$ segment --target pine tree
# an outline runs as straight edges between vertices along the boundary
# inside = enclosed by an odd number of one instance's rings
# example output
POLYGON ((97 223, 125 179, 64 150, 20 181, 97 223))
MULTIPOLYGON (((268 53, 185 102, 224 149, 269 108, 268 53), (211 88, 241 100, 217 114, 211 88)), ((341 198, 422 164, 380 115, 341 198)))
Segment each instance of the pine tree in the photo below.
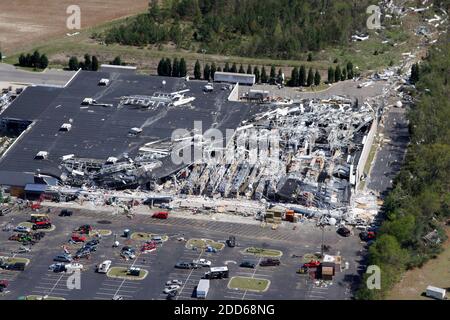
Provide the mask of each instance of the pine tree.
POLYGON ((229 64, 230 63, 226 62, 224 67, 223 72, 230 72, 230 69, 229 64))
POLYGON ((245 73, 249 74, 252 74, 252 66, 249 64, 247 68, 247 72, 245 73))
POLYGON ((292 70, 291 74, 290 85, 290 86, 295 87, 297 87, 299 84, 299 71, 297 67, 294 67, 292 70))
POLYGON ((99 67, 99 63, 98 58, 94 55, 92 58, 92 71, 98 71, 99 67))
POLYGON ((261 77, 260 72, 258 66, 255 66, 253 70, 253 74, 255 75, 255 81, 256 83, 260 83, 260 79, 261 77))
POLYGON ((85 70, 91 70, 92 66, 92 63, 91 58, 89 54, 85 54, 84 57, 85 61, 84 62, 84 66, 85 70))
POLYGON ((270 83, 272 83, 273 84, 276 80, 276 70, 274 65, 271 66, 270 75, 270 83))
POLYGON ((23 53, 21 54, 20 55, 18 59, 19 63, 19 66, 25 67, 27 63, 25 55, 23 53))
POLYGON ((238 72, 241 74, 245 74, 245 71, 243 65, 241 64, 238 72))
POLYGON ((335 78, 334 73, 334 68, 330 66, 328 70, 328 82, 329 84, 334 83, 335 78))
POLYGON ((308 62, 312 61, 313 57, 312 59, 312 53, 309 53, 307 59, 307 61, 310 61, 308 62))
POLYGON ((315 86, 319 86, 321 82, 321 77, 319 72, 318 71, 318 70, 315 71, 314 80, 314 84, 315 86))
POLYGON ((341 81, 343 81, 347 80, 347 73, 346 68, 343 68, 342 70, 341 77, 341 81))
POLYGON ((163 67, 164 69, 163 65, 165 64, 165 60, 163 57, 159 62, 158 64, 157 71, 158 76, 163 76, 163 67))
POLYGON ((268 77, 266 71, 265 66, 262 67, 261 76, 261 83, 267 83, 268 81, 268 77))
POLYGON ((233 63, 232 68, 231 66, 230 72, 235 73, 237 73, 237 68, 236 63, 233 63))
POLYGON ((411 70, 410 81, 412 84, 416 84, 419 80, 420 76, 420 70, 419 65, 420 64, 416 63, 414 65, 413 63, 411 70))
POLYGON ((171 76, 174 77, 179 77, 180 72, 179 67, 179 62, 177 58, 174 58, 172 66, 172 72, 171 76))
POLYGON ((277 79, 277 81, 279 84, 283 84, 283 73, 281 67, 278 72, 277 79))
POLYGON ((203 76, 204 80, 205 80, 209 81, 211 77, 211 69, 209 65, 210 64, 206 64, 203 71, 203 76))
POLYGON ((220 65, 217 67, 217 71, 215 72, 222 72, 222 69, 220 65))
POLYGON ((48 67, 49 61, 46 55, 44 53, 40 58, 40 68, 42 69, 46 69, 48 67))
POLYGON ((166 76, 170 77, 172 74, 172 63, 170 59, 171 58, 167 58, 165 63, 164 74, 166 76))
POLYGON ((197 79, 201 79, 201 68, 199 60, 197 60, 194 67, 194 78, 197 79))
POLYGON ((347 75, 348 79, 353 79, 354 75, 353 66, 352 62, 349 61, 347 64, 347 75))
POLYGON ((120 56, 116 56, 118 57, 115 57, 113 61, 112 60, 111 65, 122 65, 121 57, 120 56))
POLYGON ((314 82, 314 75, 311 67, 308 72, 307 82, 307 86, 310 87, 314 82))
POLYGON ((301 65, 299 73, 299 85, 301 86, 305 86, 306 84, 306 69, 304 65, 301 65))
POLYGON ((31 57, 31 67, 35 68, 39 68, 40 62, 40 57, 41 57, 38 51, 36 50, 31 57))
POLYGON ((214 80, 214 75, 217 70, 216 64, 213 62, 211 66, 210 75, 211 73, 211 79, 214 80))
POLYGON ((182 77, 186 77, 187 75, 187 67, 186 62, 184 58, 181 58, 179 66, 179 76, 182 77))
POLYGON ((78 70, 79 66, 79 63, 77 57, 73 56, 69 59, 69 70, 74 71, 78 70))
POLYGON ((341 70, 339 65, 336 66, 334 77, 335 75, 335 82, 339 82, 341 79, 341 70))

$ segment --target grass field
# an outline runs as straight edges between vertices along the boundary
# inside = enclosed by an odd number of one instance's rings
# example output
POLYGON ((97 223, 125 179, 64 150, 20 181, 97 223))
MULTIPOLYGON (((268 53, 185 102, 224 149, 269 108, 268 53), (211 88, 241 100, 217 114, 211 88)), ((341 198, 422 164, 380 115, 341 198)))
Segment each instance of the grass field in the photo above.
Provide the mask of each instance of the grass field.
POLYGON ((260 292, 268 291, 267 290, 270 285, 270 281, 266 279, 255 278, 243 277, 232 277, 228 284, 228 288, 232 289, 245 290, 260 292))
MULTIPOLYGON (((133 240, 144 241, 151 241, 153 236, 157 236, 157 234, 154 234, 142 232, 136 232, 132 234, 130 238, 133 240)), ((160 235, 163 242, 168 240, 168 236, 166 235, 160 235)))
MULTIPOLYGON (((450 240, 446 240, 448 241, 443 245, 444 251, 435 259, 428 261, 422 268, 411 270, 406 272, 401 281, 393 289, 387 297, 388 300, 429 300, 430 298, 422 296, 422 293, 425 292, 427 286, 430 285, 450 290, 450 240)), ((450 228, 447 228, 447 235, 450 239, 450 228)), ((447 291, 447 298, 450 298, 450 295, 447 291)))
POLYGON ((118 267, 111 267, 107 273, 107 276, 113 278, 117 278, 129 280, 141 280, 145 279, 148 274, 148 271, 144 269, 141 269, 140 274, 139 276, 132 276, 127 274, 127 272, 128 268, 118 267))
POLYGON ((251 254, 256 256, 267 257, 280 257, 284 254, 280 251, 278 250, 267 249, 261 248, 250 247, 243 250, 244 255, 245 254, 251 254))
POLYGON ((186 244, 186 248, 191 249, 195 247, 195 248, 202 249, 206 249, 208 245, 209 246, 210 246, 217 250, 221 250, 226 246, 222 243, 216 242, 212 240, 208 239, 198 239, 192 238, 194 239, 189 239, 186 244))

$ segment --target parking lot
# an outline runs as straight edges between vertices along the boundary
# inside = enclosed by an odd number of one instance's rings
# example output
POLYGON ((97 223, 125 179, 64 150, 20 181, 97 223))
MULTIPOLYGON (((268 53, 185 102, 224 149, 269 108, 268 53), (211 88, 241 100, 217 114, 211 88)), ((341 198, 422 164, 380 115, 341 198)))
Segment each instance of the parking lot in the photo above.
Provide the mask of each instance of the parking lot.
MULTIPOLYGON (((299 225, 295 230, 289 225, 273 230, 252 224, 240 224, 207 220, 197 220, 172 216, 166 220, 153 219, 146 215, 137 215, 132 220, 126 217, 104 213, 83 212, 75 211, 72 217, 58 217, 59 210, 53 208, 50 214, 52 223, 57 226, 54 231, 48 231, 43 239, 31 247, 30 253, 11 254, 20 246, 19 242, 7 240, 12 232, 0 231, 0 256, 24 257, 32 260, 24 271, 0 270, 0 279, 10 281, 7 293, 3 293, 0 299, 17 299, 32 295, 56 297, 67 299, 110 300, 115 296, 120 296, 124 299, 143 299, 166 300, 167 294, 163 293, 166 282, 175 279, 183 282, 175 299, 180 300, 196 299, 195 290, 199 281, 210 268, 206 267, 195 269, 177 269, 173 266, 180 261, 190 262, 202 258, 209 260, 214 267, 227 266, 229 270, 229 279, 212 279, 207 299, 248 300, 281 299, 351 299, 350 287, 356 283, 361 246, 357 237, 343 238, 337 235, 334 228, 326 231, 324 235, 324 243, 331 246, 329 254, 340 254, 345 261, 349 262, 350 268, 336 274, 332 284, 319 288, 309 276, 295 273, 303 262, 301 257, 305 254, 320 251, 322 233, 312 225, 299 225), (84 224, 89 224, 95 229, 111 230, 111 235, 103 236, 96 251, 91 254, 89 259, 83 258, 78 261, 84 266, 80 279, 80 288, 70 288, 67 283, 72 275, 67 273, 56 273, 48 269, 55 256, 63 253, 63 245, 73 253, 81 244, 67 244, 73 230, 84 224), (111 260, 114 267, 136 267, 148 271, 148 275, 142 280, 114 278, 95 272, 95 266, 105 260, 111 260), (168 236, 168 240, 159 245, 155 251, 147 253, 138 252, 145 240, 134 240, 122 237, 124 229, 129 229, 133 232, 144 232, 168 236), (193 238, 208 239, 224 243, 230 235, 236 236, 237 246, 233 248, 227 246, 215 253, 196 248, 187 248, 186 243, 178 238, 182 237, 186 240, 193 238), (265 258, 243 253, 244 248, 253 247, 279 250, 283 253, 280 266, 260 266, 259 263, 265 258), (228 283, 232 277, 243 277, 269 280, 270 284, 265 292, 229 288, 228 283), (123 245, 136 248, 136 258, 126 260, 119 254, 123 245), (255 268, 244 268, 239 266, 243 260, 252 261, 256 264, 255 268), (112 248, 115 240, 120 242, 119 248, 112 248)), ((15 224, 29 219, 31 211, 17 211, 0 218, 0 225, 4 225, 14 219, 15 224)))

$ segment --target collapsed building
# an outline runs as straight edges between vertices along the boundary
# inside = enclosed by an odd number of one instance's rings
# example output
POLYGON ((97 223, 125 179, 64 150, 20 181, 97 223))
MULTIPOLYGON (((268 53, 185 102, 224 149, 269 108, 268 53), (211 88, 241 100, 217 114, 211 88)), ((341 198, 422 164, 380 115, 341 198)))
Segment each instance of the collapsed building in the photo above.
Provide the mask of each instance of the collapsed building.
POLYGON ((325 100, 318 99, 268 103, 264 101, 238 101, 235 97, 239 84, 230 87, 209 84, 206 91, 204 82, 173 78, 153 77, 117 72, 88 72, 80 71, 64 88, 46 87, 29 87, 0 116, 0 128, 4 134, 13 132, 19 137, 0 159, 0 185, 13 187, 19 197, 28 191, 37 191, 62 199, 70 199, 82 194, 110 194, 110 190, 139 190, 139 198, 144 200, 143 191, 154 198, 184 196, 246 200, 260 203, 283 202, 310 208, 344 211, 360 178, 361 156, 376 122, 376 113, 372 106, 338 96, 325 100), (35 180, 36 176, 47 178, 39 181, 53 181, 45 189, 35 180))

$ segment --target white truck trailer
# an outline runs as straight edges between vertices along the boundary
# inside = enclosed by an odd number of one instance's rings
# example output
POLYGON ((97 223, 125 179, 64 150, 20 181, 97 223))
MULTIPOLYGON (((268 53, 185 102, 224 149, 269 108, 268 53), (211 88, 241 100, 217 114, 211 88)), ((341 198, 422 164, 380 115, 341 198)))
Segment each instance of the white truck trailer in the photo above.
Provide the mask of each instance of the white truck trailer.
POLYGON ((199 299, 206 299, 207 295, 209 291, 210 285, 210 280, 205 279, 201 279, 198 284, 196 291, 196 297, 199 299))
POLYGON ((426 296, 429 297, 441 300, 444 300, 446 297, 446 290, 444 289, 432 286, 427 286, 426 292, 426 296))

